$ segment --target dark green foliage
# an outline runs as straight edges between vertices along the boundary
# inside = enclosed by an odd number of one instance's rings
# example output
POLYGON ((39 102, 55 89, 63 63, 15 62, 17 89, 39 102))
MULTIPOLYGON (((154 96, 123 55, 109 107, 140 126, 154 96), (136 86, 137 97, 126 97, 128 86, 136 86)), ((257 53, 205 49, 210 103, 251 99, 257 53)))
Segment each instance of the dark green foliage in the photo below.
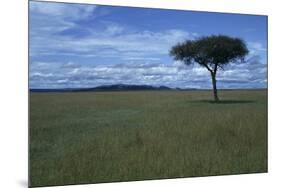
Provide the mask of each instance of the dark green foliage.
POLYGON ((216 74, 218 69, 229 63, 239 61, 239 60, 243 61, 245 56, 249 53, 246 45, 242 39, 221 35, 211 35, 213 36, 202 37, 195 40, 188 40, 182 43, 175 45, 170 51, 170 55, 174 57, 175 60, 179 60, 183 62, 188 65, 190 64, 197 63, 202 66, 206 68, 211 74, 213 86, 215 100, 218 101, 217 91, 216 84, 216 74))
POLYGON ((196 40, 188 40, 183 43, 178 44, 171 49, 170 54, 177 60, 183 61, 186 64, 197 63, 205 67, 207 66, 211 71, 215 71, 215 66, 222 67, 227 63, 234 62, 238 60, 242 60, 248 52, 246 45, 241 39, 237 38, 233 38, 226 36, 222 35, 214 36, 202 37, 196 40))

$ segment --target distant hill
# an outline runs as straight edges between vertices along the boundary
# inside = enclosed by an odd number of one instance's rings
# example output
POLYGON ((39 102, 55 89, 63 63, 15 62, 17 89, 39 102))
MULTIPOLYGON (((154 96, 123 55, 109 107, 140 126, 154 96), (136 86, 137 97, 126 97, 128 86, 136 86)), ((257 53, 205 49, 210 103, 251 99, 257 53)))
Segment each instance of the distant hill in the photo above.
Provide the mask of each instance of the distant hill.
POLYGON ((179 89, 173 89, 166 86, 162 86, 156 87, 158 86, 144 85, 134 85, 120 84, 117 84, 113 85, 104 85, 96 87, 90 88, 72 88, 54 89, 30 89, 31 92, 73 92, 92 91, 132 91, 149 90, 181 90, 179 89))
POLYGON ((171 90, 171 88, 164 86, 157 87, 149 85, 130 85, 122 84, 118 84, 116 85, 109 85, 99 86, 91 89, 89 90, 102 91, 108 90, 111 91, 115 91, 132 90, 171 90))

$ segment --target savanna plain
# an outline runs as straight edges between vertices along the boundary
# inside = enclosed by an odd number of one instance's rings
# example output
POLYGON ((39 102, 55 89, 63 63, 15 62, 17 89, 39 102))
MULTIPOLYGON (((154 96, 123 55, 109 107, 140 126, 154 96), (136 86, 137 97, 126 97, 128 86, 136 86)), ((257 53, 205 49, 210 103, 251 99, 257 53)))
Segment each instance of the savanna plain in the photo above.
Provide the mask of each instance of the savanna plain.
POLYGON ((30 123, 29 127, 30 141, 29 151, 30 165, 30 186, 39 186, 109 182, 201 176, 267 172, 267 90, 262 89, 258 90, 219 90, 221 101, 216 103, 212 102, 212 91, 130 91, 108 92, 73 92, 51 93, 30 93, 30 123))

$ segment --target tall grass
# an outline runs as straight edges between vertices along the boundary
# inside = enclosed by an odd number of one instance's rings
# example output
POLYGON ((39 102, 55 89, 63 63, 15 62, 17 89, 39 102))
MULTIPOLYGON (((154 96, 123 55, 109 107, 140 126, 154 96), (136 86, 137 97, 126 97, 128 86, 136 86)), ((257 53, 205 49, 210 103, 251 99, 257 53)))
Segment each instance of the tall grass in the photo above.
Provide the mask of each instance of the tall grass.
POLYGON ((238 91, 224 91, 220 92, 223 102, 214 104, 210 100, 212 96, 210 91, 190 91, 186 92, 168 91, 108 92, 54 93, 31 93, 30 98, 30 178, 31 186, 38 186, 104 182, 167 178, 230 174, 267 172, 267 90, 240 90, 238 91))

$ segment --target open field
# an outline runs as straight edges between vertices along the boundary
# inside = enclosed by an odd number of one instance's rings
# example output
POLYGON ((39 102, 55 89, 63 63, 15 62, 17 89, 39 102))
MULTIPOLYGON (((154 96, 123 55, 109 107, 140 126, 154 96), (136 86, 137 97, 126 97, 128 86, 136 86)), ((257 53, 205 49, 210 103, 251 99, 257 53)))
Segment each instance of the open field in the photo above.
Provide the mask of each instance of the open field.
POLYGON ((30 179, 31 186, 38 186, 104 182, 183 177, 244 173, 267 172, 267 90, 234 90, 230 91, 219 91, 222 103, 212 103, 212 91, 149 91, 127 92, 91 92, 57 93, 30 93, 30 179))

